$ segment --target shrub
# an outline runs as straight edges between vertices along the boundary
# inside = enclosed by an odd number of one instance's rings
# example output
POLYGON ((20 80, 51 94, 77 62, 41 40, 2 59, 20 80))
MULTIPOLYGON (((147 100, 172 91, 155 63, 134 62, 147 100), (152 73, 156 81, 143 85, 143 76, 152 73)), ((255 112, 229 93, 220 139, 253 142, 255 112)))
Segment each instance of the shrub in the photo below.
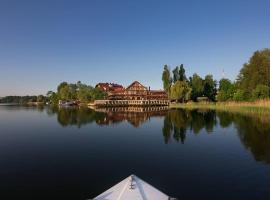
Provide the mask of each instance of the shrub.
POLYGON ((233 96, 233 100, 236 101, 246 101, 250 100, 250 96, 248 92, 240 89, 236 90, 236 91, 233 96))
POLYGON ((258 84, 260 85, 257 85, 255 89, 252 92, 252 98, 255 99, 265 99, 270 97, 270 87, 266 85, 258 84))

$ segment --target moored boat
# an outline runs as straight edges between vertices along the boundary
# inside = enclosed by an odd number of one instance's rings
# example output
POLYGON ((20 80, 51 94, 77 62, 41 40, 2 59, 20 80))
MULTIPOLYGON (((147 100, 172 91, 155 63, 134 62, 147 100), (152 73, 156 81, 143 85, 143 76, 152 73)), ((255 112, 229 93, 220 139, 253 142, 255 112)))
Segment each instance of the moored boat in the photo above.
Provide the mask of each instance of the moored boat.
POLYGON ((92 199, 95 200, 176 200, 176 198, 173 198, 165 194, 151 185, 134 175, 130 175, 130 176, 120 182, 107 190, 96 197, 92 199))

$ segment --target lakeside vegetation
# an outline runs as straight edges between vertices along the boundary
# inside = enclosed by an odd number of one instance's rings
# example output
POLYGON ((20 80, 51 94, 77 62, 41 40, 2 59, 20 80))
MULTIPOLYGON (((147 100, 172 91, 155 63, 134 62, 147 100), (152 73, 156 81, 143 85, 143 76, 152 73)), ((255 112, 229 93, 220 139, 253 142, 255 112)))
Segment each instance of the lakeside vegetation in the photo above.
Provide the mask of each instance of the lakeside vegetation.
POLYGON ((270 100, 256 100, 258 101, 244 102, 235 102, 231 101, 225 102, 218 102, 198 103, 193 102, 185 103, 176 103, 170 104, 170 108, 174 108, 191 109, 203 109, 216 110, 233 112, 247 114, 253 114, 259 116, 270 116, 270 100))
POLYGON ((49 91, 47 93, 47 97, 50 104, 58 104, 59 99, 60 100, 67 101, 73 100, 74 101, 78 101, 81 103, 88 103, 98 99, 105 99, 107 94, 102 90, 98 88, 93 87, 89 85, 84 84, 79 81, 76 83, 70 83, 64 82, 60 83, 57 87, 57 92, 49 91))
POLYGON ((175 102, 184 103, 192 101, 193 102, 198 102, 200 98, 204 97, 204 101, 206 99, 211 102, 228 102, 233 101, 238 102, 247 101, 247 102, 270 98, 270 49, 264 49, 255 52, 246 64, 244 64, 235 82, 223 77, 220 81, 214 80, 211 74, 207 75, 203 78, 195 73, 190 77, 186 78, 184 66, 176 67, 170 72, 168 65, 165 65, 162 75, 163 87, 167 93, 170 100, 175 102))
POLYGON ((30 96, 7 96, 0 99, 0 103, 6 103, 19 104, 23 105, 28 104, 32 105, 32 103, 38 103, 37 105, 48 103, 49 104, 57 105, 59 101, 59 100, 66 101, 77 101, 81 103, 81 104, 88 103, 97 99, 102 99, 106 98, 106 93, 100 89, 99 88, 95 88, 89 85, 84 84, 79 81, 76 83, 72 83, 62 82, 57 86, 57 90, 56 92, 52 91, 48 91, 46 95, 30 96))

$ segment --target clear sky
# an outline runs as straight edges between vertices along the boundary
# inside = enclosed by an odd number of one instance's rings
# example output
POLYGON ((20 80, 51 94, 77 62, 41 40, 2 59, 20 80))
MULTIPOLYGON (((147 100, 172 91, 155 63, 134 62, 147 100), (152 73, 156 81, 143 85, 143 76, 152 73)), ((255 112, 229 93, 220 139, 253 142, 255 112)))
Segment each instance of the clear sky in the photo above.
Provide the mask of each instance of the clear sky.
POLYGON ((181 1, 165 0, 161 1, 155 0, 87 0, 83 1, 55 0, 0 0, 0 96, 10 95, 45 94, 49 90, 55 90, 57 85, 62 81, 73 82, 80 81, 94 86, 97 82, 116 82, 126 86, 135 79, 154 89, 162 89, 161 75, 164 64, 168 64, 172 68, 183 63, 188 77, 195 72, 202 76, 211 73, 216 80, 221 78, 223 69, 227 78, 235 79, 243 63, 247 62, 252 53, 259 49, 270 47, 270 0, 213 0, 181 1))

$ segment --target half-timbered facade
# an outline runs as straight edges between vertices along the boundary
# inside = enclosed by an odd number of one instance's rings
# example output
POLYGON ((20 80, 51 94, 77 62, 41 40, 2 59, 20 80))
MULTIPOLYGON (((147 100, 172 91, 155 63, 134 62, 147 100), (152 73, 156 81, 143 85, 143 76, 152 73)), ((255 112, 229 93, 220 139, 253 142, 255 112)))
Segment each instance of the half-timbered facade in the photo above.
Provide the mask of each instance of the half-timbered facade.
POLYGON ((108 99, 111 100, 166 100, 168 99, 167 95, 164 91, 160 90, 151 90, 143 85, 137 81, 135 81, 131 84, 125 89, 121 91, 112 91, 108 92, 108 99))

